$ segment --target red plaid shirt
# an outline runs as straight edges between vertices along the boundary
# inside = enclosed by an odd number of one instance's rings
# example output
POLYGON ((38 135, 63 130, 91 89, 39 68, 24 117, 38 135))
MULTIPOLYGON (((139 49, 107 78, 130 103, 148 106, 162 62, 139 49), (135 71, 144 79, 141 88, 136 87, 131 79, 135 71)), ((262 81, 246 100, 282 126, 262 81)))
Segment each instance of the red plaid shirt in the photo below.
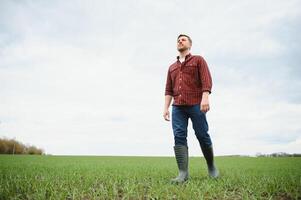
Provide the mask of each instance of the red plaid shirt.
POLYGON ((192 55, 190 53, 185 57, 185 61, 181 63, 179 60, 179 56, 177 56, 177 61, 170 66, 168 70, 165 91, 165 95, 169 95, 173 96, 174 100, 173 105, 191 105, 200 104, 202 99, 202 93, 207 90, 211 95, 212 84, 212 80, 211 75, 209 69, 205 60, 202 56, 196 55, 192 55))

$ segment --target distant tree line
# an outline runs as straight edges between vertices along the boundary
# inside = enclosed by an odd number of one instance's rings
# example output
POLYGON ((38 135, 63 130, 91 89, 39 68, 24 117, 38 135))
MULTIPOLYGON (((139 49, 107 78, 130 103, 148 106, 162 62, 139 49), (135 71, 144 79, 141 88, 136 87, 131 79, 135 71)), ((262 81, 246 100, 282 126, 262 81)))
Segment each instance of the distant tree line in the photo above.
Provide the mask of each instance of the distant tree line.
POLYGON ((37 148, 36 146, 30 145, 26 145, 14 139, 0 138, 0 154, 29 154, 34 155, 32 154, 39 155, 43 155, 45 154, 43 149, 37 148))
POLYGON ((268 154, 257 153, 256 156, 259 157, 301 157, 301 154, 295 153, 291 154, 284 152, 278 152, 274 153, 268 154))

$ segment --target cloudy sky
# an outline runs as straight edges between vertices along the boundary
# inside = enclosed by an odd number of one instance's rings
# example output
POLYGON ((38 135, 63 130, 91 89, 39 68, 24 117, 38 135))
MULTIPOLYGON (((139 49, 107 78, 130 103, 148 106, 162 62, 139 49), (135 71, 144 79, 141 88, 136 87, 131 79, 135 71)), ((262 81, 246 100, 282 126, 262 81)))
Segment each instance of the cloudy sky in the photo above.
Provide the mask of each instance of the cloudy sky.
MULTIPOLYGON (((192 54, 202 55, 206 59, 213 78, 213 88, 209 99, 211 108, 207 115, 209 131, 213 141, 216 155, 269 153, 283 151, 290 153, 301 153, 301 38, 301 1, 296 0, 244 1, 220 1, 198 0, 186 2, 176 0, 156 1, 147 0, 99 1, 20 1, 1 0, 0 5, 0 137, 14 138, 26 144, 32 144, 42 148, 49 154, 92 155, 152 155, 173 156, 173 136, 171 122, 164 121, 163 116, 165 80, 169 65, 174 62, 178 53, 176 49, 176 38, 178 34, 185 33, 191 36, 193 41, 192 54)), ((191 156, 199 156, 201 152, 189 120, 188 135, 188 143, 191 156)))

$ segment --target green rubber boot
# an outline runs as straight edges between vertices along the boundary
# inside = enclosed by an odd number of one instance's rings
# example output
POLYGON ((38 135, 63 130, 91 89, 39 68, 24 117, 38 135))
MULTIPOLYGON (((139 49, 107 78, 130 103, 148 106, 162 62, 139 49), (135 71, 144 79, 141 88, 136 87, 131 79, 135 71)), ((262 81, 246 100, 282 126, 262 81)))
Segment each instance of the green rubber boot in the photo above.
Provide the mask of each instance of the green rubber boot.
POLYGON ((189 176, 188 167, 188 158, 189 160, 188 151, 188 147, 183 145, 175 145, 174 148, 175 155, 179 171, 179 173, 177 177, 172 179, 171 180, 172 183, 182 183, 188 180, 189 176))
POLYGON ((202 151, 204 156, 205 157, 208 169, 208 173, 211 178, 218 178, 219 176, 219 172, 214 163, 213 147, 212 146, 210 147, 205 147, 201 146, 202 151))

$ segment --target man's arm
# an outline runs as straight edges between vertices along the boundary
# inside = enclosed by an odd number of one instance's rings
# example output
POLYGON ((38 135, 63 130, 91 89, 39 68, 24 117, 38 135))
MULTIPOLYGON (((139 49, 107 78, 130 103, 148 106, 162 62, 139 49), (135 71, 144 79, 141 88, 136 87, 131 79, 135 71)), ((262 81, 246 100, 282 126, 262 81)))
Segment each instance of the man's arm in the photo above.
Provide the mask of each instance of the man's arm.
POLYGON ((172 96, 168 95, 165 95, 165 104, 164 109, 167 110, 168 110, 172 100, 172 96))
POLYGON ((173 94, 172 81, 170 71, 168 70, 166 81, 165 90, 165 95, 168 95, 173 96, 173 94))
POLYGON ((168 95, 165 95, 165 102, 163 116, 166 121, 170 121, 170 117, 169 108, 170 105, 172 100, 172 96, 168 95))
POLYGON ((210 108, 209 103, 209 94, 211 94, 212 84, 212 79, 210 71, 206 62, 204 58, 202 57, 201 57, 199 65, 199 76, 201 80, 202 88, 202 101, 200 106, 202 111, 205 112, 209 111, 210 108))
POLYGON ((170 121, 170 118, 169 107, 171 103, 173 94, 172 83, 171 75, 170 74, 169 70, 168 70, 166 83, 165 92, 165 102, 164 107, 163 116, 166 121, 170 121))
POLYGON ((204 58, 202 57, 200 57, 199 66, 198 64, 199 69, 198 71, 200 79, 201 79, 202 88, 202 92, 206 92, 205 91, 209 92, 209 94, 211 94, 212 84, 212 79, 210 71, 206 62, 204 58))
POLYGON ((201 111, 205 112, 205 113, 209 111, 210 110, 209 99, 209 93, 210 92, 206 91, 202 93, 202 100, 200 105, 201 109, 201 111))

